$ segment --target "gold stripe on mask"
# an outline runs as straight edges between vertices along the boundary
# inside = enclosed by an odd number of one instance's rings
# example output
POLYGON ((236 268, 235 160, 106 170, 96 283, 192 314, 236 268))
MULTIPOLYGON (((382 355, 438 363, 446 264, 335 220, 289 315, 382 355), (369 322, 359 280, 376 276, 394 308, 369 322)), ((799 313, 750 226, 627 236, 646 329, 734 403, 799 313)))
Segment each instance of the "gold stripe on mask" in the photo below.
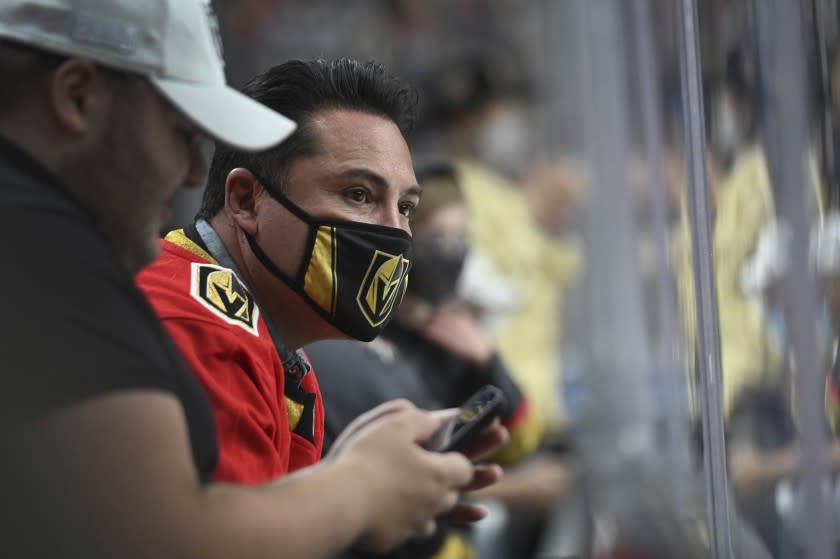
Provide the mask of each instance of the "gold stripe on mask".
POLYGON ((321 226, 317 232, 311 258, 304 282, 304 292, 324 310, 335 315, 335 304, 337 292, 337 279, 335 271, 337 250, 334 227, 321 226))

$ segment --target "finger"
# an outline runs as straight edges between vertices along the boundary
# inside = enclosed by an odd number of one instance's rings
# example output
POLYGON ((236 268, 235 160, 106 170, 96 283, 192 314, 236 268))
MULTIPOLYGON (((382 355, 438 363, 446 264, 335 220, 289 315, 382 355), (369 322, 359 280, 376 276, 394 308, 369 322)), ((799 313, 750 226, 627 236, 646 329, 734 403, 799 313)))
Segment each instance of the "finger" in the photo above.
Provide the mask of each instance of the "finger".
POLYGON ((437 528, 437 524, 435 519, 430 519, 432 520, 427 521, 421 530, 419 534, 420 538, 426 538, 430 537, 435 534, 437 528))
POLYGON ((435 516, 437 516, 445 514, 452 510, 458 504, 460 497, 459 492, 455 491, 449 491, 442 500, 440 504, 435 512, 435 516))
POLYGON ((478 521, 486 517, 488 513, 487 509, 479 505, 461 502, 450 511, 441 517, 451 523, 456 524, 466 524, 478 521))
POLYGON ((354 419, 341 433, 332 446, 329 454, 334 455, 338 454, 343 446, 352 438, 371 424, 384 416, 402 411, 414 409, 414 405, 406 399, 396 399, 384 403, 368 411, 354 419))
POLYGON ((415 406, 409 400, 400 398, 388 401, 375 407, 356 418, 350 425, 358 424, 362 425, 366 425, 385 415, 407 410, 415 409, 415 406))
POLYGON ((446 487, 459 490, 471 483, 474 474, 475 466, 461 454, 456 452, 440 453, 426 451, 418 449, 425 454, 426 459, 431 461, 431 466, 440 472, 441 478, 446 487))
POLYGON ((423 324, 422 329, 422 333, 429 337, 432 337, 440 333, 441 330, 439 314, 436 314, 423 324))
POLYGON ((445 408, 447 409, 435 410, 428 412, 436 418, 438 418, 441 424, 452 417, 454 417, 460 411, 456 408, 445 408))
POLYGON ((503 476, 503 470, 499 465, 493 464, 475 466, 474 469, 473 479, 467 485, 462 488, 462 491, 466 492, 478 490, 493 484, 497 482, 503 476))
POLYGON ((484 429, 475 442, 464 449, 463 454, 475 463, 490 457, 500 450, 509 441, 510 436, 507 430, 498 419, 495 419, 488 427, 484 429))
POLYGON ((443 425, 445 421, 454 416, 458 410, 450 409, 448 410, 441 410, 431 411, 417 410, 418 419, 414 421, 413 427, 414 429, 414 441, 421 445, 429 441, 438 429, 443 425))

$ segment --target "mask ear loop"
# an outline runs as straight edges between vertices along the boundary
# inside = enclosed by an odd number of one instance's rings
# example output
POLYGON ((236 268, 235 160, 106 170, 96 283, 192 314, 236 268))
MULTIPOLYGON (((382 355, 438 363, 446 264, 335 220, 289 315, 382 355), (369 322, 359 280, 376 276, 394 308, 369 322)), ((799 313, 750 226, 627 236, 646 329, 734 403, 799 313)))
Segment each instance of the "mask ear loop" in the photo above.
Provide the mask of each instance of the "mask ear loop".
POLYGON ((301 208, 295 204, 270 182, 258 173, 249 170, 258 182, 271 198, 280 204, 293 215, 302 221, 307 227, 307 235, 302 260, 298 267, 297 274, 293 277, 281 271, 261 248, 254 238, 246 234, 246 238, 251 249, 263 265, 274 275, 278 276, 295 289, 302 290, 318 231, 314 224, 312 217, 301 208))
POLYGON ((312 217, 288 198, 269 181, 256 172, 249 170, 253 176, 257 179, 257 181, 262 187, 272 198, 283 206, 294 215, 310 226, 313 221, 312 217))
POLYGON ((278 268, 275 264, 261 248, 254 237, 248 233, 244 233, 245 236, 250 248, 262 265, 270 272, 281 279, 292 287, 296 287, 297 279, 290 276, 278 268))

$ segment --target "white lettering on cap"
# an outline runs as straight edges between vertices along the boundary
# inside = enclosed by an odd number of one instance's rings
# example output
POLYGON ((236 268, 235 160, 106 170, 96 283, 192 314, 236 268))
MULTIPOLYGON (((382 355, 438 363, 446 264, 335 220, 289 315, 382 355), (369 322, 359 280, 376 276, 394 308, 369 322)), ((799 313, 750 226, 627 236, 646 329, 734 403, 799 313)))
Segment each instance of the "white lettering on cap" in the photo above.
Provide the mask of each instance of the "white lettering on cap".
POLYGON ((72 37, 76 41, 118 51, 125 54, 134 53, 138 47, 139 30, 136 25, 119 21, 88 13, 77 13, 72 37))

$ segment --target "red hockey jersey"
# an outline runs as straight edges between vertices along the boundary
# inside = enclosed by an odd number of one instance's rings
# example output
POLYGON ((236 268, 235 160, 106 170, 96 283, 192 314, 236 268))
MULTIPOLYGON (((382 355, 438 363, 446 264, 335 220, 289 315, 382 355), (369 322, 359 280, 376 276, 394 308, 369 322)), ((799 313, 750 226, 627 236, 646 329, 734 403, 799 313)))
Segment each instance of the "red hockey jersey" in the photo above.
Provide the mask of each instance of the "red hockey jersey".
POLYGON ((179 230, 171 233, 163 240, 161 257, 138 275, 136 280, 189 364, 204 385, 214 409, 221 458, 213 479, 246 483, 263 483, 318 461, 322 451, 324 427, 324 406, 313 370, 299 382, 285 372, 278 352, 253 296, 233 271, 218 264, 211 256, 179 230))

